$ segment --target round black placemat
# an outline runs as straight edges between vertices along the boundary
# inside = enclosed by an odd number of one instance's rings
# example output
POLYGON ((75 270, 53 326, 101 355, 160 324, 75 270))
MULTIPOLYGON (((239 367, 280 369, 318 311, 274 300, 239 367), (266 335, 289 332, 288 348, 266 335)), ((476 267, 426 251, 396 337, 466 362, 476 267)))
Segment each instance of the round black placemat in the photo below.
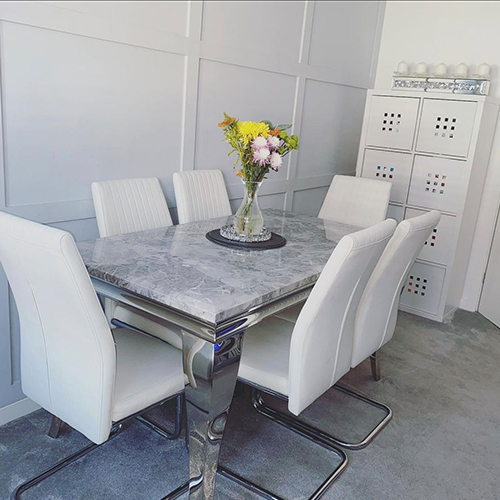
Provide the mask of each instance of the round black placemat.
POLYGON ((286 239, 283 237, 275 233, 271 233, 271 237, 268 241, 262 242, 246 242, 234 241, 224 238, 220 233, 220 229, 215 229, 206 234, 207 239, 217 244, 232 248, 237 248, 249 250, 265 250, 283 247, 286 243, 286 239))

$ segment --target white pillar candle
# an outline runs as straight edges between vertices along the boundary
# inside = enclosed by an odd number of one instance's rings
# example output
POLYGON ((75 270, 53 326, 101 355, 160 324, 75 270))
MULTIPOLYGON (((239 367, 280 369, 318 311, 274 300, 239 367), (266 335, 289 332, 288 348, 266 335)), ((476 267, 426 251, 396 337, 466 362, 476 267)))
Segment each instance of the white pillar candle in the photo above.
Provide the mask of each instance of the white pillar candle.
POLYGON ((460 63, 456 68, 455 72, 455 76, 460 77, 467 77, 468 71, 468 66, 465 64, 464 63, 460 63))
POLYGON ((420 62, 416 67, 415 70, 415 74, 420 75, 426 75, 427 73, 427 66, 424 62, 420 62))
POLYGON ((447 73, 447 66, 443 63, 441 63, 436 66, 434 74, 435 76, 446 77, 447 73))
POLYGON ((397 69, 397 73, 401 74, 402 75, 408 74, 408 63, 404 62, 406 61, 401 61, 398 65, 397 69))
POLYGON ((481 76, 485 77, 490 75, 490 66, 486 63, 482 63, 478 68, 478 75, 481 76))

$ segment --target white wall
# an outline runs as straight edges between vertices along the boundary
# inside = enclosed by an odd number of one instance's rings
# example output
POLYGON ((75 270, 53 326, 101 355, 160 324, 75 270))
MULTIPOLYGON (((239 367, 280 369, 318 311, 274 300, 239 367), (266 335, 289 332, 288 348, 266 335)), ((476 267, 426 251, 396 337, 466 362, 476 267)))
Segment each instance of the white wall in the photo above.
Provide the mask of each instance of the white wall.
MULTIPOLYGON (((171 181, 172 173, 181 169, 222 168, 233 205, 237 206, 242 192, 217 125, 225 111, 242 119, 292 123, 301 140, 300 149, 279 173, 271 175, 262 188, 261 205, 284 208, 316 215, 334 173, 354 173, 366 89, 373 86, 384 2, 239 2, 73 2, 0 2, 0 50, 2 150, 0 157, 0 209, 69 230, 80 240, 98 236, 89 184, 95 180, 143 176, 159 176, 175 218, 175 202, 171 181)), ((0 408, 22 398, 19 380, 19 343, 17 315, 5 278, 0 276, 0 408)))
MULTIPOLYGON (((434 66, 442 62, 448 65, 450 72, 461 62, 467 64, 472 72, 484 61, 492 66, 492 87, 490 96, 500 99, 499 71, 500 63, 500 2, 490 2, 472 1, 459 2, 451 1, 401 2, 388 1, 386 8, 375 86, 378 89, 390 89, 392 84, 391 78, 399 62, 404 60, 416 64, 422 61, 428 64, 432 72, 434 66)), ((492 238, 498 207, 500 192, 500 126, 497 130, 488 172, 465 285, 462 298, 461 307, 470 310, 477 310, 483 275, 492 238)))

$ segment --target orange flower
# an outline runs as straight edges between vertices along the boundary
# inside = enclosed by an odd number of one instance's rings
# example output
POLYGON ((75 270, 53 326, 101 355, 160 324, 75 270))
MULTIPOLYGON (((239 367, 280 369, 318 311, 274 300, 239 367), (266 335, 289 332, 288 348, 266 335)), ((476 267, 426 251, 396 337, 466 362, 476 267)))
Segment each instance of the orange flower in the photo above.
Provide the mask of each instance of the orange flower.
POLYGON ((242 170, 240 170, 236 172, 236 176, 237 176, 243 179, 245 178, 244 175, 244 174, 242 170))
POLYGON ((274 136, 278 136, 281 131, 279 130, 281 129, 276 128, 274 129, 269 131, 269 135, 274 136))
POLYGON ((237 120, 234 118, 230 117, 224 121, 219 123, 218 126, 222 128, 231 124, 235 122, 237 120))

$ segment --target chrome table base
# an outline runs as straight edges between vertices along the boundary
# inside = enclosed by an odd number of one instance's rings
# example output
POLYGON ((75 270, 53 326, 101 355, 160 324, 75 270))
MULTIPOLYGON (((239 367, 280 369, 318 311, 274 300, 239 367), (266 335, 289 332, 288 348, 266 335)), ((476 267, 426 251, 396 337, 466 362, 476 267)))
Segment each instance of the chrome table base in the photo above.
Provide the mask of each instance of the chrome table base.
POLYGON ((202 339, 183 330, 183 341, 185 358, 184 362, 192 367, 194 379, 185 389, 187 420, 187 430, 189 437, 190 468, 189 495, 190 500, 213 500, 220 447, 237 379, 243 335, 243 331, 227 337, 217 344, 202 339))

